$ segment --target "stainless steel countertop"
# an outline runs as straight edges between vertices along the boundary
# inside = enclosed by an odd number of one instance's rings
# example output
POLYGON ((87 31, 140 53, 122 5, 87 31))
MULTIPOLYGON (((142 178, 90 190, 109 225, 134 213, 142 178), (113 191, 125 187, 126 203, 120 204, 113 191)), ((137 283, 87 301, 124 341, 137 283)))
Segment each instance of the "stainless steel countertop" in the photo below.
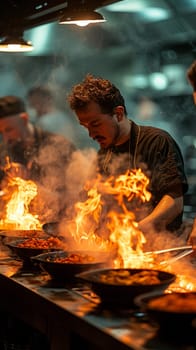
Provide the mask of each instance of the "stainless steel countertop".
POLYGON ((68 284, 61 286, 54 283, 46 273, 33 273, 23 271, 21 262, 15 260, 6 256, 0 256, 0 308, 10 311, 19 316, 25 321, 47 335, 51 344, 51 350, 56 350, 69 349, 70 336, 79 336, 92 345, 92 349, 102 349, 115 348, 124 350, 128 349, 141 350, 147 349, 182 350, 195 350, 195 343, 187 337, 187 341, 180 342, 176 339, 170 339, 160 337, 158 331, 158 326, 151 321, 137 309, 119 310, 109 310, 101 307, 100 300, 91 290, 87 285, 82 284, 78 281, 73 281, 68 284))

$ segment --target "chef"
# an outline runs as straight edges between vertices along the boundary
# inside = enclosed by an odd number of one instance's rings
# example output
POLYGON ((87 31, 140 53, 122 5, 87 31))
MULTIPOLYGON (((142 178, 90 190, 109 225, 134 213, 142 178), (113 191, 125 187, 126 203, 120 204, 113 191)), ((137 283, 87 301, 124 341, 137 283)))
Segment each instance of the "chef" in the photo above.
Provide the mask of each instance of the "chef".
POLYGON ((25 105, 22 99, 16 96, 5 96, 0 98, 0 132, 2 139, 0 145, 0 177, 1 191, 6 184, 8 176, 16 176, 35 181, 46 198, 47 206, 42 208, 39 206, 40 213, 43 222, 53 220, 58 220, 58 216, 64 211, 66 205, 65 201, 66 197, 65 170, 75 149, 73 144, 62 136, 49 132, 43 130, 33 125, 29 121, 29 117, 26 111, 25 105))
POLYGON ((89 136, 100 144, 100 149, 98 153, 99 157, 99 168, 101 173, 107 175, 112 174, 115 168, 115 173, 124 173, 127 169, 140 168, 150 177, 150 185, 149 189, 152 194, 151 206, 145 216, 139 220, 138 224, 141 231, 145 233, 155 232, 165 230, 176 232, 182 224, 183 204, 184 194, 188 188, 184 167, 182 155, 179 147, 175 141, 166 131, 149 126, 141 126, 134 123, 127 115, 127 111, 123 97, 117 87, 108 80, 102 78, 98 78, 88 74, 84 80, 79 84, 75 85, 69 95, 68 99, 71 109, 75 111, 78 120, 81 125, 88 129, 89 136), (118 167, 114 166, 118 163, 118 167))

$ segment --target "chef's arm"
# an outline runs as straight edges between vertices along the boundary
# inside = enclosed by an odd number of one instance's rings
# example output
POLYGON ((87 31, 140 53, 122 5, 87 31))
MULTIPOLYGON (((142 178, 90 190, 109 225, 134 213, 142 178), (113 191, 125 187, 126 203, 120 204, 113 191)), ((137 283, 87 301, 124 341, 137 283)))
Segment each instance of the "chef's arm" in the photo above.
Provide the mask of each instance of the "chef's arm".
POLYGON ((193 225, 190 235, 188 239, 188 244, 191 244, 192 245, 194 250, 196 250, 196 216, 193 222, 193 225))
POLYGON ((165 230, 167 225, 181 213, 183 209, 183 197, 174 198, 169 195, 164 195, 163 197, 157 205, 150 214, 143 219, 138 223, 138 228, 144 233, 156 232, 158 228, 158 230, 165 230))

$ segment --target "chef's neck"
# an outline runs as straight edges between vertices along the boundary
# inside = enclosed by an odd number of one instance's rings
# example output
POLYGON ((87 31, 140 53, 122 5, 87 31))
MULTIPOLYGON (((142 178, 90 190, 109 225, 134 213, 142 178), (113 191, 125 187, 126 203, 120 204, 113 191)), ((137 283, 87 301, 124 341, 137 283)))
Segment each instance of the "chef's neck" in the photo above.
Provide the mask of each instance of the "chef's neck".
POLYGON ((119 123, 119 135, 115 143, 116 146, 120 145, 126 142, 130 138, 131 122, 129 119, 125 118, 123 118, 119 123))
POLYGON ((25 129, 25 133, 23 134, 23 138, 25 141, 26 146, 27 144, 30 145, 34 143, 34 128, 33 126, 29 121, 25 129))

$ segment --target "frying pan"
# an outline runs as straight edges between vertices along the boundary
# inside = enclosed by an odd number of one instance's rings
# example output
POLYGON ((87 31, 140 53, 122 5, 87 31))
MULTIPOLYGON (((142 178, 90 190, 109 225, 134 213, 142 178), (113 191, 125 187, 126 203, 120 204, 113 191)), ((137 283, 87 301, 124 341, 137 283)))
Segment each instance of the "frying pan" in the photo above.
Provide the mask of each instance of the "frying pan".
POLYGON ((100 268, 109 264, 110 256, 108 253, 99 253, 88 251, 75 250, 73 251, 58 251, 41 254, 37 256, 31 257, 35 264, 36 263, 45 271, 51 276, 53 280, 64 281, 66 282, 68 280, 73 279, 75 275, 79 273, 87 270, 100 268), (81 263, 82 262, 77 263, 73 263, 69 262, 69 263, 58 262, 54 261, 58 258, 65 258, 70 256, 72 254, 77 254, 82 256, 87 255, 93 258, 92 261, 81 263))
POLYGON ((61 248, 57 247, 47 248, 40 247, 42 248, 37 247, 33 248, 23 247, 18 246, 19 244, 24 242, 28 238, 25 238, 21 239, 15 239, 7 243, 6 246, 23 261, 23 266, 25 265, 26 269, 29 265, 30 268, 33 265, 31 259, 32 256, 35 256, 42 253, 57 250, 61 248))
POLYGON ((5 237, 35 237, 40 236, 44 234, 44 231, 40 229, 41 230, 33 229, 16 229, 14 230, 0 230, 0 236, 5 237))
POLYGON ((100 297, 101 303, 113 308, 124 307, 130 307, 134 306, 134 299, 137 295, 146 293, 152 291, 157 290, 162 291, 166 289, 170 283, 172 283, 175 279, 175 275, 171 273, 161 271, 142 268, 138 269, 127 268, 115 269, 108 268, 106 269, 99 269, 95 271, 85 272, 77 275, 77 277, 91 285, 92 290, 100 297), (144 284, 140 283, 136 284, 120 284, 103 282, 103 275, 107 276, 114 271, 120 274, 125 272, 130 274, 130 276, 134 276, 134 274, 144 272, 149 272, 156 271, 160 283, 154 284, 144 284))
MULTIPOLYGON (((60 234, 59 225, 61 223, 57 222, 49 222, 51 223, 46 223, 42 225, 42 228, 45 233, 49 236, 54 237, 58 237, 61 241, 66 243, 68 241, 65 236, 63 236, 60 234)), ((69 237, 69 241, 71 241, 71 237, 69 237)))
POLYGON ((59 229, 59 222, 49 222, 51 223, 46 223, 42 225, 42 227, 43 231, 49 235, 56 236, 58 236, 60 234, 59 229))
POLYGON ((0 230, 0 234, 1 242, 5 245, 10 242, 11 242, 20 238, 22 239, 22 238, 43 237, 43 238, 47 236, 46 235, 44 231, 40 230, 35 230, 35 229, 33 230, 0 230))
POLYGON ((179 334, 180 328, 183 333, 192 327, 193 327, 193 321, 196 317, 195 307, 190 310, 190 308, 186 310, 185 308, 186 304, 186 300, 191 297, 194 301, 194 305, 196 305, 196 292, 182 292, 184 293, 177 292, 173 292, 168 294, 160 293, 149 293, 141 295, 135 298, 135 303, 155 321, 158 323, 162 331, 169 333, 175 333, 175 329, 179 334), (161 300, 166 302, 165 308, 156 306, 158 307, 153 306, 152 301, 162 302, 161 300), (182 304, 177 303, 178 300, 183 303, 183 307, 179 306, 182 304), (170 299, 172 295, 172 300, 170 299))

